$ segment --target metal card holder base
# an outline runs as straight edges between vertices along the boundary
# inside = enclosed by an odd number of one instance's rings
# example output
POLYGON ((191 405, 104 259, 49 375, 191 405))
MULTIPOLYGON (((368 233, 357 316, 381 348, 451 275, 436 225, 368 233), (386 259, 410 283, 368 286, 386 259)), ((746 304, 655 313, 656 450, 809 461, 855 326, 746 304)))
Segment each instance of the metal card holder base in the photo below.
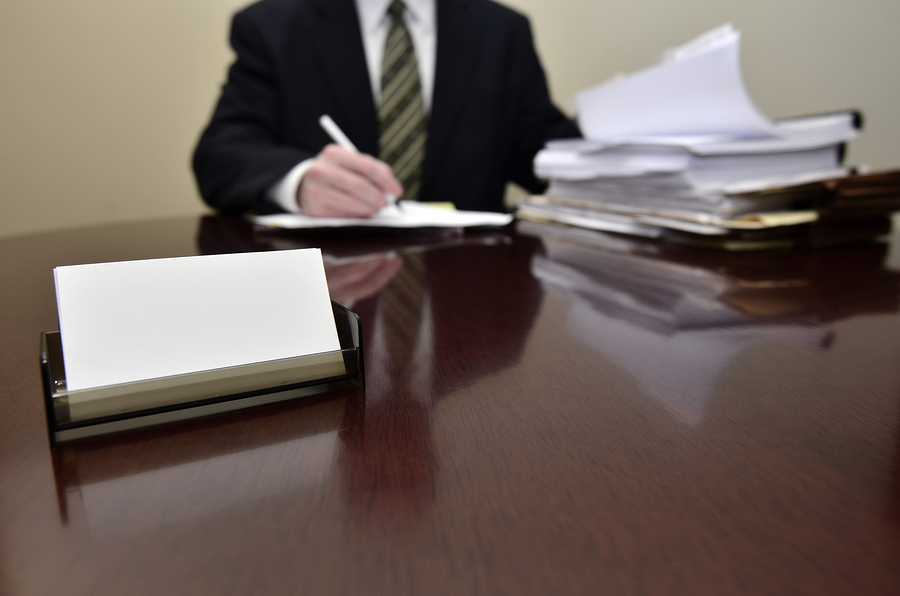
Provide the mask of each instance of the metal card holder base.
POLYGON ((331 302, 341 348, 340 351, 165 378, 73 392, 67 390, 63 350, 59 332, 42 332, 41 337, 41 366, 48 431, 51 448, 62 442, 182 420, 319 394, 350 385, 365 392, 365 381, 361 323, 358 315, 336 303, 331 302))

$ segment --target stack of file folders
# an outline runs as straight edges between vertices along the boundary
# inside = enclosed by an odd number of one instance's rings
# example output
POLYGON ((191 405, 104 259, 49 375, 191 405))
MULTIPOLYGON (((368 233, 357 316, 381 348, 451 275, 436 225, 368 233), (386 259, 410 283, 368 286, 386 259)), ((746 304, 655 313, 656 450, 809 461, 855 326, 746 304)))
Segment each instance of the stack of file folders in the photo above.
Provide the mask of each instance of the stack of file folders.
POLYGON ((842 165, 846 143, 858 135, 863 120, 858 112, 850 111, 772 121, 757 109, 744 88, 739 61, 740 34, 728 24, 668 53, 659 65, 581 92, 577 98, 579 123, 585 138, 552 141, 535 157, 535 173, 550 182, 545 196, 527 198, 519 204, 518 217, 732 250, 748 250, 793 245, 801 238, 819 246, 883 234, 890 230, 889 212, 900 209, 900 174, 854 175, 842 165))

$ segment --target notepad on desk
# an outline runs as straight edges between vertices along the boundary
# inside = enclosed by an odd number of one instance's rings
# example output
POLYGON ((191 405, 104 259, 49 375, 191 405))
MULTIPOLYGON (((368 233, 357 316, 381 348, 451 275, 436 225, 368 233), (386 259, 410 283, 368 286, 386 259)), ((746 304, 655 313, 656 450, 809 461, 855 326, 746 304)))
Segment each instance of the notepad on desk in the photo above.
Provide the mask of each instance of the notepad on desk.
POLYGON ((72 420, 116 414, 300 381, 344 374, 344 364, 319 249, 299 250, 147 260, 58 267, 54 270, 69 412, 72 420))
POLYGON ((316 217, 299 214, 278 214, 252 217, 252 221, 258 225, 275 228, 292 229, 337 228, 352 227, 397 228, 405 229, 422 228, 500 227, 510 223, 514 217, 510 214, 474 211, 458 211, 448 204, 423 203, 412 201, 402 201, 403 209, 392 206, 386 207, 369 218, 316 217))

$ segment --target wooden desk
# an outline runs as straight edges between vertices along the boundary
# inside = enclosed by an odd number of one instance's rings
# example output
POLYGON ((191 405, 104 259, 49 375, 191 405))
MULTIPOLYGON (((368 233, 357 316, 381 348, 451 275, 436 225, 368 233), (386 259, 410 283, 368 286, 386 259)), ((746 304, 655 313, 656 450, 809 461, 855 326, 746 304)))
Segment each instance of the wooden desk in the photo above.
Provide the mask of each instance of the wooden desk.
POLYGON ((256 234, 236 220, 208 218, 112 226, 0 240, 0 593, 5 595, 208 594, 454 594, 900 594, 900 282, 898 248, 870 245, 774 257, 745 257, 618 244, 589 248, 506 233, 334 241, 256 234), (365 398, 351 391, 71 445, 52 455, 48 447, 38 366, 39 332, 57 328, 51 268, 62 264, 300 246, 325 244, 337 295, 359 295, 353 306, 365 323, 368 392, 365 398))

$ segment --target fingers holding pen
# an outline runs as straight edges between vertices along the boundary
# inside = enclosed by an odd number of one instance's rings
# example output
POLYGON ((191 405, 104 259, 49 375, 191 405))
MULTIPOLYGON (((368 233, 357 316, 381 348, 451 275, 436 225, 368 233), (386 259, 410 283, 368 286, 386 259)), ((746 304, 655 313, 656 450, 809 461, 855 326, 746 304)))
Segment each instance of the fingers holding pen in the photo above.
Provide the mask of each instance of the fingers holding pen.
POLYGON ((387 205, 386 194, 402 195, 402 188, 386 164, 368 155, 357 153, 336 145, 328 145, 321 151, 300 185, 298 201, 305 214, 316 216, 349 217, 367 217, 387 205))

